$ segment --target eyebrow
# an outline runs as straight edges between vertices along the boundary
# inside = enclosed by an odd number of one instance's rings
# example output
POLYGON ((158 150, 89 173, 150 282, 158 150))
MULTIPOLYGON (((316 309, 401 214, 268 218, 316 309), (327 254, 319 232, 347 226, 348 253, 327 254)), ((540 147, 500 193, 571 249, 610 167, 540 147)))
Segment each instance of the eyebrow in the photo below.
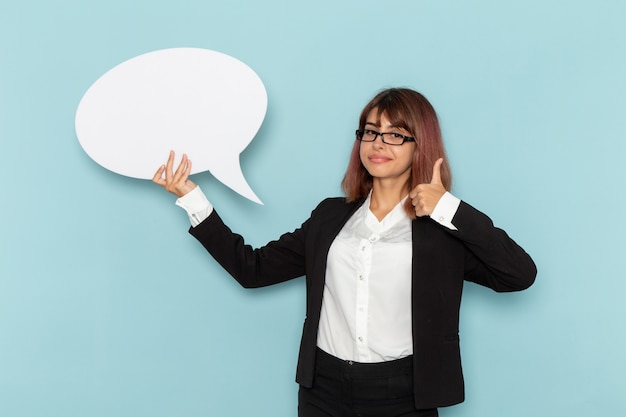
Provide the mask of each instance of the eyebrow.
MULTIPOLYGON (((382 127, 381 125, 375 122, 367 122, 366 121, 365 126, 370 125, 376 127, 382 127)), ((404 128, 392 125, 388 126, 389 129, 406 130, 404 128)))

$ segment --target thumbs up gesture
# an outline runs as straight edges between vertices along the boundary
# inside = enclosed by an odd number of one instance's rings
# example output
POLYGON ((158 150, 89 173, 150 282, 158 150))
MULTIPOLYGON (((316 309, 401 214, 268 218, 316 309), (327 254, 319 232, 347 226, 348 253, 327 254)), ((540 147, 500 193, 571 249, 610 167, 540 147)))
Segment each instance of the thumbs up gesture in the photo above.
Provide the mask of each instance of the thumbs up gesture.
POLYGON ((415 187, 409 194, 409 195, 415 208, 416 215, 419 217, 427 216, 431 214, 442 196, 444 195, 446 191, 441 180, 441 166, 443 162, 443 158, 439 158, 434 164, 432 178, 430 183, 420 184, 415 187))

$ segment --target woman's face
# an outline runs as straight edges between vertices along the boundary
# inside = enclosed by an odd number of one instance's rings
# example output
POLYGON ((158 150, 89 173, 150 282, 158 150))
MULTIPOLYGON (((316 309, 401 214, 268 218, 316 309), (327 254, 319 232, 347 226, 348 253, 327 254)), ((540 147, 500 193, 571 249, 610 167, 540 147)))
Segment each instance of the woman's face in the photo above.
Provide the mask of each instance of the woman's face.
MULTIPOLYGON (((405 142, 401 145, 390 145, 383 142, 379 135, 374 142, 361 142, 360 147, 360 158, 362 163, 366 169, 375 180, 399 180, 406 183, 410 177, 411 171, 411 165, 416 146, 415 142, 405 142)), ((371 111, 367 117, 364 129, 368 129, 383 133, 391 132, 395 133, 399 133, 406 136, 411 136, 411 133, 402 128, 393 126, 384 113, 379 116, 376 108, 371 111)))

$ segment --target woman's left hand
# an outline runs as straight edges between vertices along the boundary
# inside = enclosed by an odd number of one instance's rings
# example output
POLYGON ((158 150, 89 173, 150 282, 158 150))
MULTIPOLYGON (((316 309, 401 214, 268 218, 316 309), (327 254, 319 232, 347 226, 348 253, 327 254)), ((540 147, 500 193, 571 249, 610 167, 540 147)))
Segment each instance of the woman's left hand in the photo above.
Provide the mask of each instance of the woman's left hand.
POLYGON ((417 185, 410 193, 409 195, 415 208, 416 215, 419 217, 427 216, 431 214, 439 201, 446 191, 442 183, 440 170, 443 162, 443 158, 439 158, 434 165, 432 178, 430 183, 417 185))

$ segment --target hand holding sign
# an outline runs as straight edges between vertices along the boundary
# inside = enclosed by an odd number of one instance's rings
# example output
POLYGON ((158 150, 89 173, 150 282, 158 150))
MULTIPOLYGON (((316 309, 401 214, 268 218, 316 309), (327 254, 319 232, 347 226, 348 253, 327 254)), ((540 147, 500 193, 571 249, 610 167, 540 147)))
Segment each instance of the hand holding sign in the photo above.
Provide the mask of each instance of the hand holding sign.
POLYGON ((157 184, 163 187, 168 191, 174 194, 178 197, 182 197, 191 191, 197 186, 188 178, 191 171, 192 163, 184 153, 181 160, 181 161, 175 171, 173 167, 175 155, 174 151, 171 151, 166 164, 160 166, 154 175, 152 181, 157 184))
POLYGON ((155 168, 162 164, 163 157, 173 148, 186 153, 194 163, 188 174, 210 171, 218 180, 246 198, 262 204, 245 180, 239 164, 239 155, 254 138, 264 119, 267 106, 267 95, 262 82, 256 73, 246 65, 230 56, 210 50, 194 48, 174 48, 152 52, 135 57, 113 68, 96 81, 83 96, 76 113, 76 132, 81 146, 92 159, 104 167, 119 174, 140 179, 152 179, 155 168))

